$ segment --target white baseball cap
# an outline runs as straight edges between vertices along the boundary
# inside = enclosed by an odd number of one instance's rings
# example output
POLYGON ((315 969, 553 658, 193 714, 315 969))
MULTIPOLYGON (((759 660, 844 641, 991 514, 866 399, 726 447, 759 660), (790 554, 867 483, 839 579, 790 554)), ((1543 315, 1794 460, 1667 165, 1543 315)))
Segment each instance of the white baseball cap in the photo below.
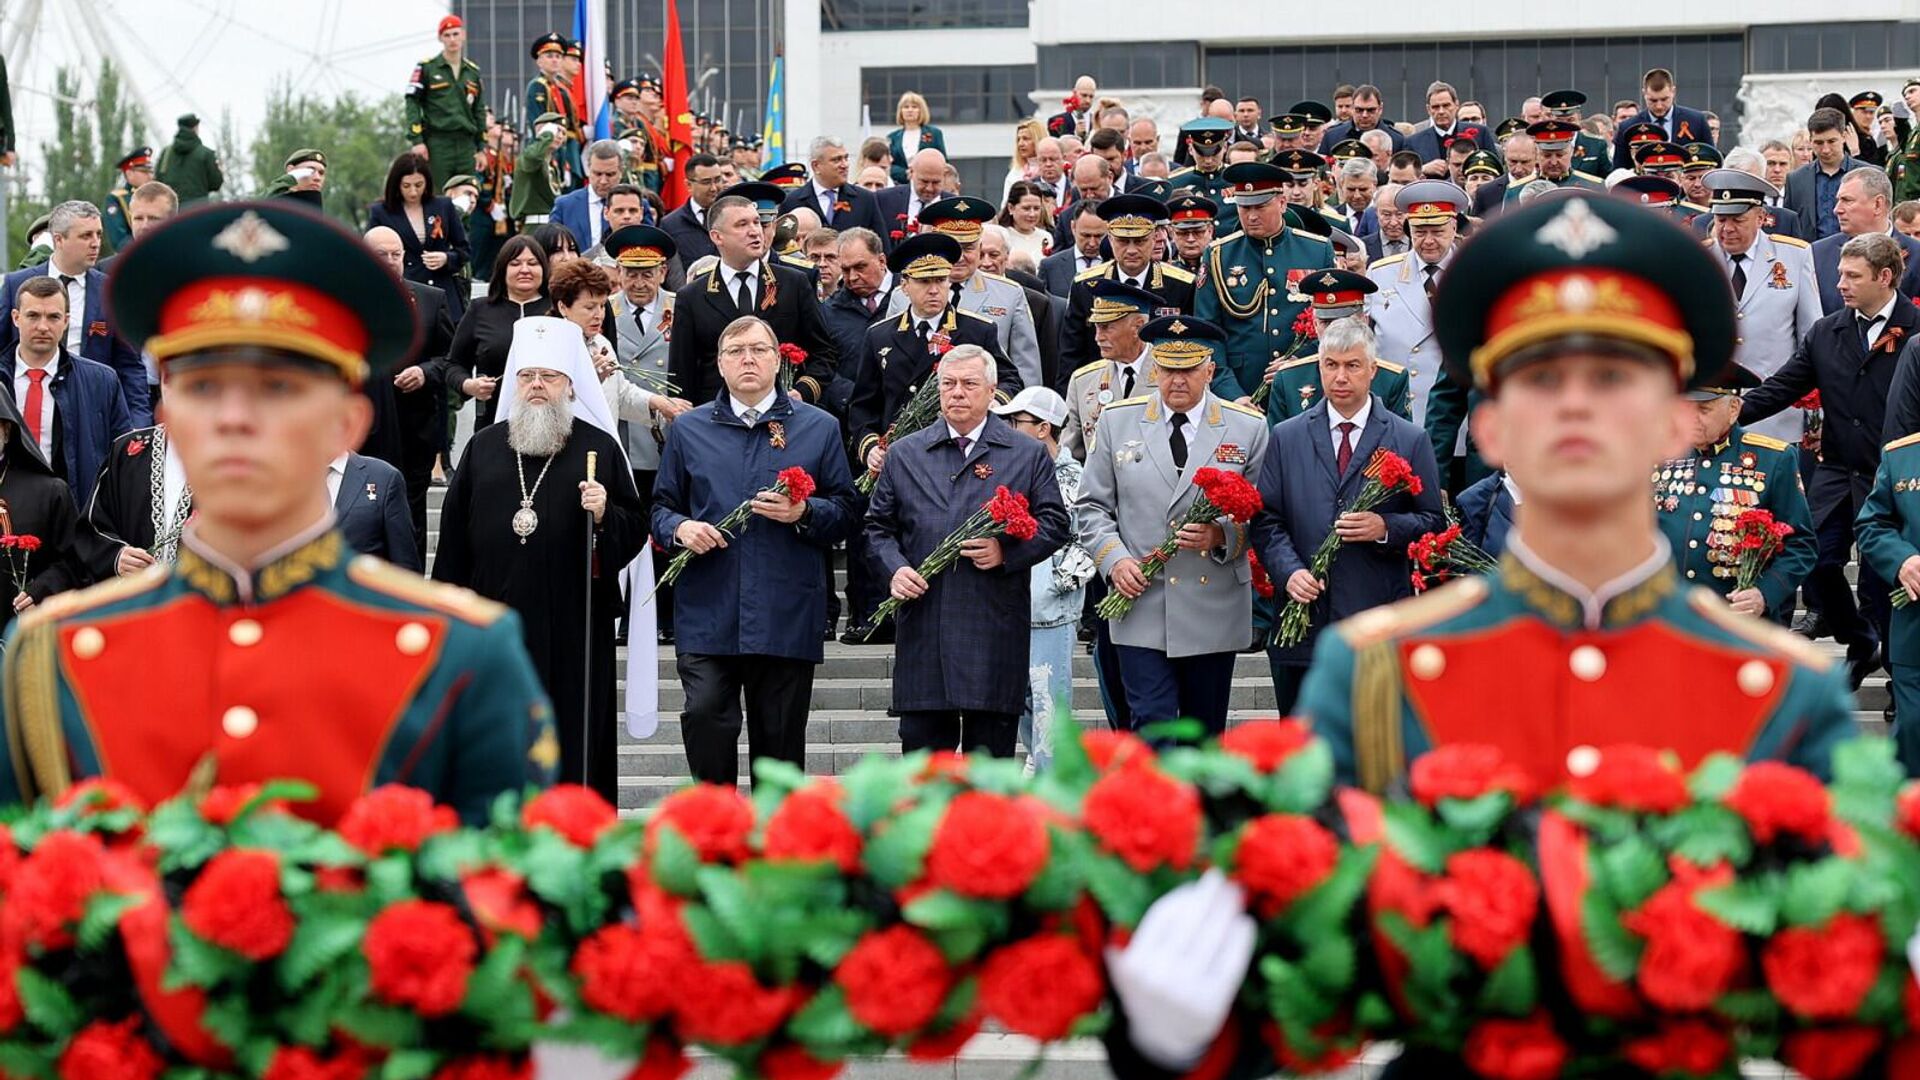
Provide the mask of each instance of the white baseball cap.
POLYGON ((1047 422, 1057 430, 1065 423, 1069 411, 1066 401, 1050 388, 1038 385, 1025 387, 1005 404, 991 407, 992 413, 1005 417, 1025 413, 1047 422))

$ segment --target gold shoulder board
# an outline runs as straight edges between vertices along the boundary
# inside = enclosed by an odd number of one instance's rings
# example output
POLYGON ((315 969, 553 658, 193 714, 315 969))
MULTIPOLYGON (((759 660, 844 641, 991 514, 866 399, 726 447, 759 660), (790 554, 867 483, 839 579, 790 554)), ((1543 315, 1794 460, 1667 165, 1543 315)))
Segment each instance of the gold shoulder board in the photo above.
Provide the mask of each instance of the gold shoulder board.
POLYGON ((376 557, 362 555, 353 559, 348 568, 349 577, 360 585, 389 596, 426 607, 477 626, 488 626, 499 620, 509 609, 504 605, 481 597, 467 589, 433 581, 394 566, 376 557))

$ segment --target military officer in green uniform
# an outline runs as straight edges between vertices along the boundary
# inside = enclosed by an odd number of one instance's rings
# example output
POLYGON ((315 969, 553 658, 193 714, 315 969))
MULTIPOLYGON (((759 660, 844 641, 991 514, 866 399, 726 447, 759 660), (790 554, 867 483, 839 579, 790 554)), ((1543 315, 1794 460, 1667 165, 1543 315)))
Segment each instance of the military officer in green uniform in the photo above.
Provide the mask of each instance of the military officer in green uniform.
POLYGON ((564 73, 569 43, 565 37, 555 32, 550 32, 536 39, 529 49, 540 72, 529 82, 525 95, 525 116, 534 117, 534 133, 537 138, 540 118, 549 113, 557 114, 563 137, 557 143, 559 160, 563 166, 555 176, 566 185, 556 189, 555 196, 570 191, 584 174, 581 158, 579 136, 581 125, 568 81, 564 73))
MULTIPOLYGON (((1581 171, 1573 168, 1573 148, 1579 129, 1577 125, 1557 120, 1544 120, 1528 126, 1527 133, 1535 140, 1539 154, 1537 176, 1561 186, 1600 191, 1604 186, 1604 176, 1581 171)), ((1518 203, 1520 191, 1527 185, 1515 182, 1504 194, 1503 202, 1508 208, 1518 203)))
POLYGON ((1269 364, 1287 355, 1292 346, 1294 323, 1309 302, 1301 283, 1312 272, 1333 267, 1333 250, 1328 241, 1296 227, 1281 193, 1289 174, 1272 164, 1245 161, 1223 170, 1239 217, 1240 231, 1215 240, 1208 251, 1205 284, 1195 292, 1194 315, 1221 328, 1227 336, 1224 362, 1219 364, 1212 391, 1224 400, 1244 402, 1264 378, 1269 364))
POLYGON ((1683 206, 1695 215, 1711 213, 1708 203, 1712 197, 1705 184, 1707 174, 1722 167, 1725 159, 1715 147, 1705 143, 1695 142, 1684 145, 1680 181, 1684 194, 1683 206))
POLYGON ((445 15, 438 28, 441 52, 418 63, 413 71, 405 101, 406 118, 413 151, 426 156, 433 176, 443 181, 448 177, 483 167, 487 108, 480 67, 464 54, 466 31, 459 15, 445 15))
POLYGON ((357 237, 282 200, 205 207, 155 227, 120 256, 109 291, 114 326, 157 362, 167 387, 162 417, 195 503, 176 561, 43 602, 15 622, 5 648, 4 760, 0 762, 0 804, 57 796, 84 777, 122 782, 148 805, 185 791, 290 778, 311 782, 317 795, 297 810, 329 825, 365 790, 390 782, 420 787, 476 825, 484 822, 497 795, 549 780, 558 751, 549 708, 508 609, 351 552, 337 530, 325 479, 329 463, 359 443, 372 417, 358 387, 408 361, 419 340, 409 296, 357 237))
MULTIPOLYGON (((1317 340, 1331 322, 1344 318, 1366 315, 1366 297, 1379 287, 1365 275, 1338 269, 1329 269, 1312 274, 1304 283, 1310 297, 1317 340)), ((1318 352, 1280 363, 1271 376, 1271 388, 1265 402, 1268 421, 1273 424, 1306 411, 1321 399, 1318 352)), ((1411 420, 1411 386, 1406 366, 1378 358, 1371 389, 1395 415, 1411 420)))
POLYGON ((509 215, 528 234, 549 220, 555 200, 567 187, 562 148, 567 141, 562 115, 546 111, 534 120, 533 136, 522 149, 515 161, 509 215))
POLYGON ((1885 445, 1869 497, 1865 500, 1855 526, 1861 558, 1884 580, 1896 582, 1895 597, 1904 595, 1908 601, 1892 609, 1888 652, 1890 680, 1894 706, 1894 737, 1901 763, 1910 777, 1920 775, 1920 603, 1913 602, 1920 597, 1920 433, 1905 436, 1885 445))
POLYGON ((1185 123, 1179 130, 1180 137, 1187 142, 1193 164, 1169 174, 1168 180, 1176 194, 1187 191, 1207 197, 1219 208, 1215 231, 1217 236, 1225 236, 1238 230, 1237 214, 1229 195, 1229 185, 1225 177, 1227 141, 1233 129, 1232 122, 1220 117, 1205 117, 1185 123))
POLYGON ((1737 364, 1729 365, 1718 386, 1701 386, 1685 395, 1694 403, 1689 452, 1662 463, 1653 475, 1653 497, 1659 523, 1673 551, 1676 567, 1687 584, 1703 585, 1726 597, 1734 611, 1781 620, 1798 588, 1817 561, 1818 544, 1799 472, 1797 448, 1779 439, 1737 425, 1741 391, 1759 385, 1761 379, 1737 364), (1754 589, 1735 590, 1740 558, 1734 544, 1738 537, 1737 518, 1754 509, 1769 511, 1775 520, 1792 528, 1781 549, 1765 566, 1754 589))
POLYGON ((321 208, 328 167, 327 155, 319 148, 299 148, 288 156, 283 167, 283 173, 274 180, 263 193, 267 197, 292 197, 308 203, 316 210, 321 208))
MULTIPOLYGON (((1612 150, 1605 139, 1582 130, 1577 130, 1571 164, 1574 170, 1598 177, 1605 177, 1611 170, 1612 150)), ((1549 119, 1572 124, 1578 129, 1582 121, 1582 108, 1587 102, 1587 95, 1575 89, 1555 90, 1541 97, 1541 105, 1547 112, 1549 119)))
POLYGON ((1307 142, 1308 118, 1298 114, 1288 113, 1271 118, 1270 125, 1275 137, 1275 150, 1279 151, 1312 149, 1307 142))
POLYGON ((102 207, 103 228, 106 241, 113 251, 118 251, 133 239, 130 202, 133 192, 153 179, 153 148, 144 146, 130 152, 115 164, 122 180, 109 192, 102 207))
POLYGON ((1902 95, 1915 119, 1910 125, 1904 143, 1899 147, 1890 149, 1886 169, 1893 182, 1895 203, 1920 198, 1920 76, 1906 79, 1902 89, 1902 95))
POLYGON ((1189 191, 1175 194, 1166 201, 1168 220, 1168 233, 1173 249, 1172 257, 1165 260, 1169 266, 1176 267, 1193 276, 1196 290, 1204 287, 1207 249, 1218 234, 1217 223, 1219 209, 1213 200, 1204 195, 1189 191))
POLYGON ((224 176, 217 156, 213 150, 202 142, 198 133, 199 119, 196 114, 188 113, 179 117, 177 131, 172 141, 162 151, 155 165, 154 178, 173 187, 182 209, 204 200, 223 186, 224 176))
POLYGON ((23 269, 48 263, 52 249, 49 214, 41 214, 30 223, 23 234, 26 252, 14 269, 23 269))

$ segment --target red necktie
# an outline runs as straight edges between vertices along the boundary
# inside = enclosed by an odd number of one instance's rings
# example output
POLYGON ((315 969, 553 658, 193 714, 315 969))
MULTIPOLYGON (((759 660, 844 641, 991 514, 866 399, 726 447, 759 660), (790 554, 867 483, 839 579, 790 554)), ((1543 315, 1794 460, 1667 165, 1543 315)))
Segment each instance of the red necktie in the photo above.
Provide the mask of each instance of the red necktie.
POLYGON ((24 420, 28 436, 36 446, 41 444, 41 422, 44 400, 44 384, 46 368, 28 368, 27 373, 30 383, 24 411, 24 420))
POLYGON ((1341 439, 1337 454, 1336 471, 1342 477, 1347 470, 1353 455, 1352 434, 1355 429, 1356 425, 1351 422, 1343 422, 1337 425, 1341 435, 1341 439))

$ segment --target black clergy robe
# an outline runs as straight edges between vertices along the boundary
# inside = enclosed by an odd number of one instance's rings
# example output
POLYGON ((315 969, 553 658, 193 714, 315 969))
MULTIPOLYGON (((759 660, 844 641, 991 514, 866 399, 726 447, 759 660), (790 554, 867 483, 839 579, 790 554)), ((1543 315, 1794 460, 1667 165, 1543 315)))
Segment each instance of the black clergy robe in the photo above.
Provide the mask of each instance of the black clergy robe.
POLYGON ((13 602, 20 591, 15 580, 24 579, 25 591, 36 603, 85 583, 85 573, 75 560, 74 541, 77 515, 69 486, 23 438, 21 421, 9 394, 0 393, 0 419, 7 422, 7 439, 0 460, 0 531, 38 538, 39 549, 25 554, 12 550, 0 552, 0 631, 10 626, 15 617, 13 602))
MULTIPOLYGON (((559 780, 580 781, 583 730, 589 732, 587 783, 617 806, 617 727, 615 622, 624 611, 618 579, 620 571, 639 554, 648 537, 648 517, 616 439, 578 417, 571 434, 532 496, 539 523, 523 544, 511 521, 520 507, 520 485, 505 423, 490 425, 475 433, 447 487, 432 577, 469 588, 517 611, 528 653, 552 702, 562 750, 559 780), (608 491, 608 507, 597 530, 597 558, 591 598, 591 697, 588 701, 582 663, 588 656, 585 576, 590 515, 580 507, 579 483, 585 479, 587 451, 598 451, 596 478, 608 491)), ((547 459, 528 456, 521 461, 527 487, 532 490, 547 459)))
MULTIPOLYGON (((160 438, 161 427, 136 429, 115 439, 99 474, 89 505, 82 510, 84 524, 76 533, 76 555, 90 582, 110 580, 117 575, 118 555, 126 545, 155 554, 154 494, 156 481, 163 484, 164 444, 160 438)), ((167 522, 161 528, 173 531, 167 522)))

